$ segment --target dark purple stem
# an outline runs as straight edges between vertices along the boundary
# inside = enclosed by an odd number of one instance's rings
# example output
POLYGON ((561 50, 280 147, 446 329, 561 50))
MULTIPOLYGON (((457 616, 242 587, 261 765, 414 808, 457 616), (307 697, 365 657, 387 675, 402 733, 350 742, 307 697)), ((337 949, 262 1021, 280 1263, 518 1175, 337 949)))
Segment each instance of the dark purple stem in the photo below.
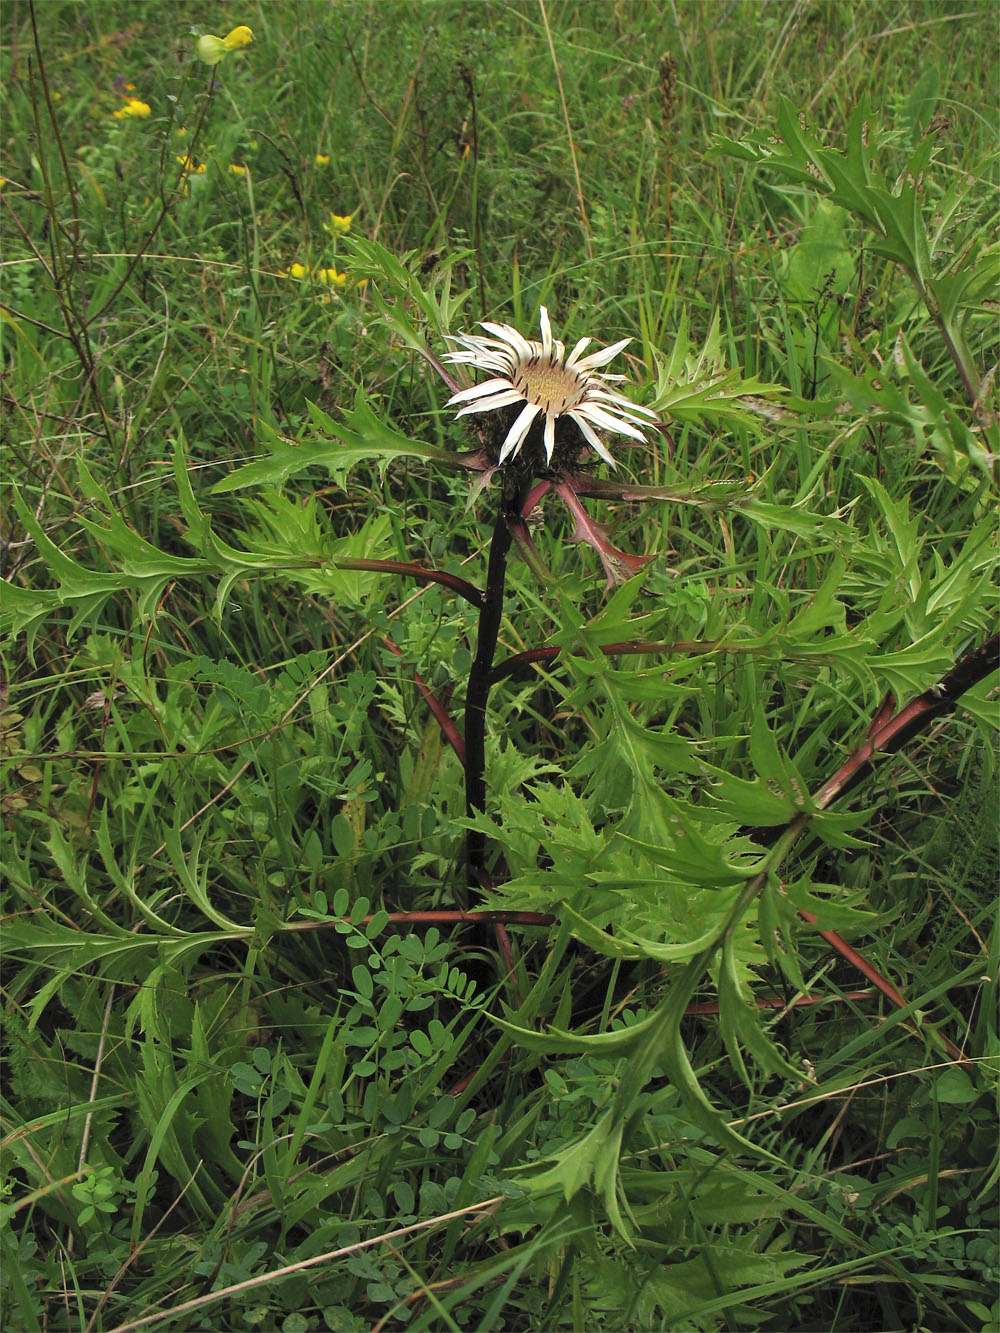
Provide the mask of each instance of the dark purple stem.
MULTIPOLYGON (((502 496, 491 541, 486 583, 480 613, 476 651, 470 671, 465 704, 466 810, 470 818, 477 811, 485 810, 485 726, 492 671, 502 617, 507 563, 515 526, 522 522, 522 508, 531 487, 531 482, 510 474, 504 476, 502 496)), ((481 884, 485 873, 485 834, 471 829, 468 835, 467 855, 470 884, 481 884)))

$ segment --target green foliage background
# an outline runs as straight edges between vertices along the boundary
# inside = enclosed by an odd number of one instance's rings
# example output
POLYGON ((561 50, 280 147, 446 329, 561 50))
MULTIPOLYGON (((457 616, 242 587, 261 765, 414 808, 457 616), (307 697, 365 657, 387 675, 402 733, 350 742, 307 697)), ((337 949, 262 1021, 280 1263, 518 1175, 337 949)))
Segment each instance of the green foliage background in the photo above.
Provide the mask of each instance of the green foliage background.
POLYGON ((995 19, 990 5, 529 3, 100 4, 48 2, 3 8, 3 625, 4 997, 2 1326, 13 1329, 837 1329, 999 1329, 997 1211, 996 673, 841 802, 822 794, 891 695, 898 707, 929 689, 997 626, 997 264, 995 19), (430 714, 413 672, 458 716, 476 616, 452 591, 356 567, 359 560, 418 562, 481 586, 496 495, 469 496, 454 455, 472 445, 422 351, 487 317, 532 330, 542 303, 566 340, 636 338, 626 356, 636 399, 661 411, 671 439, 615 453, 641 501, 587 502, 616 545, 651 562, 618 585, 549 496, 533 535, 548 576, 512 564, 502 654, 558 646, 559 657, 500 676, 493 695, 485 815, 497 886, 482 900, 463 884, 463 770, 430 714), (255 42, 210 71, 192 59, 197 33, 251 25, 255 42), (481 906, 553 919, 492 928, 399 916, 481 906), (867 977, 830 943, 830 931, 862 953, 867 977))

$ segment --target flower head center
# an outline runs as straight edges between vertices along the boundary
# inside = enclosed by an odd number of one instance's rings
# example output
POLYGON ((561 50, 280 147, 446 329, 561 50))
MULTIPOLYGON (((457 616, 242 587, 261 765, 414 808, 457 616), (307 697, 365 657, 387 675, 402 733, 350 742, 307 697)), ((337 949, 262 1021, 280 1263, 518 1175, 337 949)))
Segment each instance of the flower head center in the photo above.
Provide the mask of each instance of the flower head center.
POLYGON ((534 355, 530 359, 517 364, 511 377, 512 386, 526 401, 539 407, 547 414, 558 414, 568 411, 581 402, 586 394, 588 383, 584 376, 553 362, 543 355, 534 355))

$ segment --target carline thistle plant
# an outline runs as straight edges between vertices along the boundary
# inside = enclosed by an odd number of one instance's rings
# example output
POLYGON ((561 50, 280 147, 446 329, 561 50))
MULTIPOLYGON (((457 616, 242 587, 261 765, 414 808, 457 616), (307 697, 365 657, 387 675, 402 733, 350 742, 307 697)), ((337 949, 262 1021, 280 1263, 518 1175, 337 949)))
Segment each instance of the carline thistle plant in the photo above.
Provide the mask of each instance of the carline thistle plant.
MULTIPOLYGON (((460 388, 441 364, 437 367, 453 391, 447 406, 458 407, 457 417, 474 417, 483 449, 468 461, 481 475, 477 490, 499 471, 503 483, 490 549, 486 583, 481 602, 476 650, 470 671, 465 704, 465 762, 467 815, 485 809, 485 719, 502 614, 507 558, 514 541, 536 572, 545 570, 531 540, 526 519, 550 488, 566 503, 575 523, 572 540, 586 542, 598 550, 610 587, 637 572, 650 559, 618 551, 581 503, 580 495, 598 494, 605 498, 636 498, 635 489, 597 480, 584 468, 590 450, 614 469, 615 463, 599 431, 645 444, 644 429, 661 426, 653 410, 634 404, 614 386, 625 382, 626 377, 603 370, 631 341, 629 337, 587 355, 592 338, 581 338, 567 355, 565 343, 554 338, 547 309, 540 307, 540 340, 528 339, 510 325, 483 321, 484 334, 459 333, 448 338, 454 346, 443 358, 449 365, 465 365, 488 374, 488 379, 460 388)), ((485 884, 485 838, 473 829, 467 842, 471 882, 485 884)))

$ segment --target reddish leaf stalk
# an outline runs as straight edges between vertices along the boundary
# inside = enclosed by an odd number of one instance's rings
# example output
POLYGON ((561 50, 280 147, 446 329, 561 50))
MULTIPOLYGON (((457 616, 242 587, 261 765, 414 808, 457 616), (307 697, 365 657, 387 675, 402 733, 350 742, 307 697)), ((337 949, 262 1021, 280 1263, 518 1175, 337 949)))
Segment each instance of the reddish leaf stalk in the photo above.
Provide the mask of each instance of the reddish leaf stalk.
MULTIPOLYGON (((521 911, 448 909, 442 910, 411 911, 391 913, 387 915, 386 925, 438 926, 468 923, 473 924, 548 926, 556 923, 556 917, 551 914, 521 911)), ((321 920, 293 921, 285 923, 281 929, 285 932, 302 932, 334 928, 347 924, 364 926, 374 918, 369 915, 352 924, 348 918, 332 918, 321 920)))
MULTIPOLYGON (((874 967, 836 932, 821 929, 819 933, 835 950, 865 976, 895 1005, 900 1008, 905 1007, 906 1002, 897 989, 874 967)), ((817 925, 817 916, 805 909, 799 909, 798 916, 810 924, 817 925)))
POLYGON ((478 610, 483 606, 483 593, 465 579, 442 570, 430 569, 409 562, 361 558, 336 558, 333 563, 337 569, 394 573, 412 577, 418 582, 426 584, 436 583, 458 593, 468 601, 478 610))
MULTIPOLYGON (((799 996, 791 1000, 776 996, 755 998, 754 1003, 757 1008, 762 1009, 789 1010, 825 1003, 855 1002, 871 998, 872 990, 848 991, 843 994, 812 994, 799 996)), ((691 1004, 684 1011, 685 1017, 717 1015, 721 1010, 718 1001, 691 1004)))
MULTIPOLYGON (((465 744, 460 732, 451 719, 444 704, 438 698, 415 669, 409 667, 415 683, 444 735, 464 767, 466 761, 465 744)), ((383 636, 383 642, 388 649, 402 660, 402 652, 388 636, 383 636)))
MULTIPOLYGON (((720 641, 693 641, 682 640, 671 642, 640 640, 632 640, 600 645, 600 651, 607 656, 624 655, 682 653, 707 653, 721 650, 736 652, 757 650, 757 645, 724 644, 720 641)), ((507 659, 494 668, 492 675, 493 683, 509 677, 520 678, 528 675, 530 667, 539 662, 547 663, 556 659, 563 651, 560 646, 546 646, 535 649, 526 650, 507 659)), ((574 655, 582 655, 583 650, 574 650, 574 655)))
MULTIPOLYGON (((529 531, 523 516, 517 515, 511 522, 511 534, 520 554, 544 588, 552 584, 552 575, 531 539, 529 531)), ((490 682, 495 683, 498 678, 495 668, 491 673, 490 682)), ((529 509, 526 503, 525 510, 529 509)))
MULTIPOLYGON (((834 950, 864 975, 898 1008, 906 1008, 907 1001, 886 977, 882 974, 836 932, 832 931, 820 930, 820 934, 831 946, 834 950)), ((942 1033, 937 1033, 952 1059, 964 1063, 966 1058, 958 1046, 942 1033)), ((797 914, 809 924, 816 925, 817 918, 805 909, 800 909, 797 914)))
POLYGON ((891 754, 897 752, 914 736, 927 729, 934 720, 954 710, 962 694, 1000 667, 1000 633, 996 633, 965 655, 943 678, 895 714, 891 715, 892 702, 888 699, 876 715, 865 744, 859 747, 814 796, 815 803, 823 810, 855 788, 872 771, 877 753, 891 754))
POLYGON ((495 935, 505 970, 506 979, 512 979, 515 971, 515 961, 510 937, 505 924, 501 921, 493 922, 495 935))

